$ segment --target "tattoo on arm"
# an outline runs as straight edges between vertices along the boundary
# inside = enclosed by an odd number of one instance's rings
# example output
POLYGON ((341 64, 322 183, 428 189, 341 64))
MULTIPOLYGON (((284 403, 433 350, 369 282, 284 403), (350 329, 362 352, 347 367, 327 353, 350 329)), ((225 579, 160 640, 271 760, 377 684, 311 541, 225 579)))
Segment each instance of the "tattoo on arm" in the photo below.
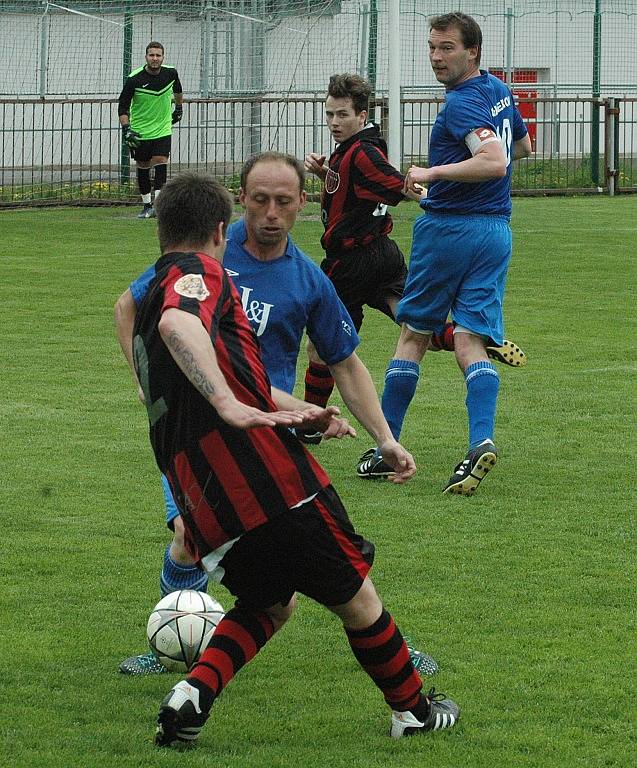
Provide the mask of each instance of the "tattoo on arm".
POLYGON ((178 331, 174 330, 170 332, 168 339, 168 345, 172 352, 178 357, 182 364, 185 372, 191 382, 206 399, 214 395, 215 391, 215 387, 206 374, 198 364, 193 354, 185 343, 181 334, 178 331))

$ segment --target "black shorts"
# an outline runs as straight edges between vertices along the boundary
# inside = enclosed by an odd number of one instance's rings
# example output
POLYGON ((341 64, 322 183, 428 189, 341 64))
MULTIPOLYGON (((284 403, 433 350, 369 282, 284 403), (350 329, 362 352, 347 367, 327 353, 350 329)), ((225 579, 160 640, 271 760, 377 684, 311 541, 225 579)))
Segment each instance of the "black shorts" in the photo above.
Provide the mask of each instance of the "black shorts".
POLYGON ((148 162, 154 156, 169 156, 171 149, 171 135, 154 139, 141 141, 139 147, 130 150, 131 157, 137 161, 148 162))
POLYGON ((263 610, 279 603, 286 605, 295 592, 299 592, 326 606, 345 604, 356 595, 369 571, 374 560, 374 545, 356 533, 335 490, 329 485, 313 499, 302 506, 288 511, 242 536, 225 555, 219 565, 226 571, 221 583, 237 598, 238 602, 253 610, 263 610))
POLYGON ((363 317, 363 306, 367 305, 384 313, 394 320, 394 315, 387 301, 388 297, 402 298, 407 274, 407 267, 402 253, 395 242, 386 236, 382 236, 368 245, 348 251, 329 253, 321 263, 321 268, 331 279, 341 300, 349 311, 357 331, 361 328, 363 317))

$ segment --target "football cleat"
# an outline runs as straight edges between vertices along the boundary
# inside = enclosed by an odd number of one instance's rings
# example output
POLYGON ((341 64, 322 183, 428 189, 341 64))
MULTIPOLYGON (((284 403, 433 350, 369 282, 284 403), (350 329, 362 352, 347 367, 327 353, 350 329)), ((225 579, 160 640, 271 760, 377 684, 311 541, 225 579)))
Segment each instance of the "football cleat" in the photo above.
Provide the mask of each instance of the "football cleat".
POLYGON ((305 444, 316 445, 320 444, 323 438, 323 433, 313 430, 304 430, 293 428, 291 430, 296 436, 299 441, 305 444))
POLYGON ((137 216, 138 219, 147 219, 156 217, 156 212, 151 204, 145 204, 142 210, 137 216))
POLYGON ((366 479, 386 479, 395 474, 395 470, 382 459, 382 456, 378 455, 376 448, 372 448, 367 451, 359 458, 359 462, 357 466, 357 476, 366 479))
POLYGON ((135 676, 143 676, 153 674, 163 674, 169 671, 155 656, 152 652, 126 658, 119 666, 119 671, 123 674, 135 676))
POLYGON ((408 649, 410 658, 415 669, 422 676, 432 676, 438 672, 439 668, 437 662, 429 655, 414 648, 411 640, 405 637, 404 639, 408 649))
POLYGON ((406 736, 411 736, 419 733, 452 728, 457 722, 460 716, 460 710, 457 704, 441 693, 436 693, 432 687, 426 697, 426 701, 429 705, 429 713, 422 721, 411 711, 392 711, 390 736, 397 739, 406 736))
POLYGON ((519 346, 510 340, 504 339, 502 346, 488 346, 486 349, 488 357, 496 361, 515 367, 521 367, 527 364, 527 355, 521 350, 519 346))
POLYGON ((190 684, 185 679, 176 684, 164 699, 160 705, 155 736, 155 745, 161 747, 171 747, 179 749, 184 749, 194 745, 202 728, 209 716, 199 705, 199 690, 190 684))
POLYGON ((465 458, 456 466, 453 474, 442 492, 468 496, 472 496, 485 475, 495 466, 497 459, 497 450, 492 441, 486 439, 483 443, 468 452, 465 458))

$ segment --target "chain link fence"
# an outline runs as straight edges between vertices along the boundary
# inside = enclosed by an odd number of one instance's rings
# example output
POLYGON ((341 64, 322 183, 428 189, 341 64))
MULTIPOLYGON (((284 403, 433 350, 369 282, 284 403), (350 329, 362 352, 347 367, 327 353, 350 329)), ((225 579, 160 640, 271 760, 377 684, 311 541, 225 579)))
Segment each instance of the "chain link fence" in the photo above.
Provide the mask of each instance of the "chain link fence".
MULTIPOLYGON (((136 195, 127 165, 123 165, 115 101, 127 73, 142 64, 146 43, 155 38, 166 47, 166 61, 178 69, 187 100, 185 116, 174 135, 171 168, 192 167, 209 169, 232 182, 238 167, 251 153, 275 148, 302 157, 309 151, 330 150, 330 139, 324 125, 322 101, 329 76, 336 71, 356 71, 374 83, 376 99, 375 118, 387 126, 388 56, 401 56, 402 165, 426 161, 428 134, 444 94, 429 67, 427 52, 428 17, 450 10, 443 0, 400 0, 401 51, 387 50, 389 0, 78 0, 64 2, 0 0, 0 76, 1 144, 0 203, 128 200, 136 195)), ((534 143, 534 156, 518 166, 514 185, 519 192, 611 189, 621 191, 635 190, 637 170, 637 0, 465 0, 463 10, 477 18, 485 34, 481 65, 511 83, 534 143)))

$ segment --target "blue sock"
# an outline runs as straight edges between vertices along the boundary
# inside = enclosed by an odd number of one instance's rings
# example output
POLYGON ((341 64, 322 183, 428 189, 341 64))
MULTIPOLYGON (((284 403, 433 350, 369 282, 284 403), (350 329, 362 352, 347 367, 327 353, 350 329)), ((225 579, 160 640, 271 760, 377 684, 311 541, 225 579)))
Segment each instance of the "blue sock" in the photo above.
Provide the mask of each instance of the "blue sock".
POLYGON ((160 590, 162 597, 174 591, 185 589, 192 589, 206 592, 208 583, 208 576, 197 565, 187 566, 182 566, 176 563, 170 556, 170 545, 168 545, 165 552, 163 568, 160 577, 160 590))
POLYGON ((489 361, 479 361, 468 366, 465 370, 465 379, 467 388, 466 403, 469 425, 469 448, 472 449, 485 440, 493 440, 496 408, 499 385, 499 376, 494 366, 489 361))
POLYGON ((391 359, 388 365, 385 376, 385 384, 381 403, 383 412, 395 439, 399 439, 406 413, 415 393, 419 378, 419 363, 407 360, 391 359))

